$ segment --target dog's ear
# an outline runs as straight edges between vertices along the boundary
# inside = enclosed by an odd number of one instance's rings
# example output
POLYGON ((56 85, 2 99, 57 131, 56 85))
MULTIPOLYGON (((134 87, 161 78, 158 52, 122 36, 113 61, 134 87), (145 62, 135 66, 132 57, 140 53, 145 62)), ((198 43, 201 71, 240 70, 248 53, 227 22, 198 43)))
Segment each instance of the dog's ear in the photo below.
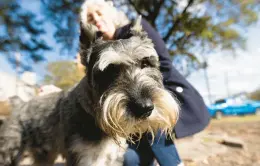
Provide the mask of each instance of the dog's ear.
POLYGON ((141 22, 142 20, 142 16, 140 15, 134 22, 132 25, 131 30, 131 34, 134 36, 147 37, 147 33, 143 30, 141 22))
POLYGON ((86 67, 89 61, 90 55, 92 51, 92 44, 95 42, 96 38, 96 32, 95 27, 94 27, 90 24, 84 24, 81 20, 80 25, 80 38, 79 36, 80 51, 79 51, 81 59, 81 63, 86 67))
POLYGON ((142 32, 142 28, 141 21, 142 17, 143 16, 139 15, 136 20, 135 20, 131 29, 133 31, 134 31, 138 33, 139 31, 139 33, 142 32))
POLYGON ((82 5, 80 13, 80 35, 79 40, 80 48, 79 46, 80 51, 79 51, 81 59, 81 63, 86 67, 89 61, 90 55, 92 51, 92 45, 95 41, 97 38, 97 28, 93 25, 88 23, 87 14, 87 6, 86 2, 82 5))

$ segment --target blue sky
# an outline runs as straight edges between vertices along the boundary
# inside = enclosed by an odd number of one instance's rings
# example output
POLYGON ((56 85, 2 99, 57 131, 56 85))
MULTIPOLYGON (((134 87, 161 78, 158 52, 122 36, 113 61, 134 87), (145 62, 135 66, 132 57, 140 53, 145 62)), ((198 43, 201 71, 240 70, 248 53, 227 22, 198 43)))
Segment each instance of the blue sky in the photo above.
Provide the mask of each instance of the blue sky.
MULTIPOLYGON (((241 92, 251 92, 259 88, 260 88, 260 33, 260 20, 256 25, 248 29, 247 33, 248 37, 247 44, 246 42, 247 49, 243 51, 238 49, 236 56, 233 56, 232 53, 223 51, 215 53, 208 55, 208 64, 209 62, 208 72, 211 95, 212 100, 225 97, 229 94, 232 95, 241 92), (228 81, 228 87, 226 82, 228 81)), ((208 92, 207 90, 203 72, 204 71, 200 70, 191 74, 188 79, 198 90, 203 96, 208 103, 208 92)))

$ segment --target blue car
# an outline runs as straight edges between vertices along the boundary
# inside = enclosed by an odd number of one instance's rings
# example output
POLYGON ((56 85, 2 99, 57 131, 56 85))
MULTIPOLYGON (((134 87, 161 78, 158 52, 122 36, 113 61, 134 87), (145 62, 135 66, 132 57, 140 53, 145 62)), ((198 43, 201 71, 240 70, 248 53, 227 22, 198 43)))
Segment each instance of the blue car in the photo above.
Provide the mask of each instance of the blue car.
POLYGON ((207 107, 211 116, 217 119, 221 119, 223 116, 228 115, 240 115, 253 114, 260 115, 260 101, 251 100, 244 96, 240 96, 236 97, 232 97, 224 99, 218 100, 213 104, 207 107))

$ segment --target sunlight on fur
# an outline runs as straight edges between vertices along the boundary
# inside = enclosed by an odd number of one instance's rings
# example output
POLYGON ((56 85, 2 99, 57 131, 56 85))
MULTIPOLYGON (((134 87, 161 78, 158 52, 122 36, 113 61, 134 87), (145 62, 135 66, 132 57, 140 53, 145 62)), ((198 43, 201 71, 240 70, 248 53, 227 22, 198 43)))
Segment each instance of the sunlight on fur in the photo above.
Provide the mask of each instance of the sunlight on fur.
POLYGON ((129 114, 126 110, 126 106, 128 100, 125 94, 119 92, 108 95, 104 101, 101 99, 100 103, 103 109, 100 113, 97 119, 99 119, 98 122, 103 131, 115 139, 122 137, 132 142, 134 142, 133 138, 141 139, 143 133, 147 132, 151 134, 152 138, 152 143, 156 133, 160 130, 165 133, 172 138, 172 132, 175 125, 177 121, 179 114, 179 106, 176 101, 168 91, 158 88, 154 94, 152 98, 155 107, 151 115, 146 119, 137 119, 132 116, 129 116, 129 114))

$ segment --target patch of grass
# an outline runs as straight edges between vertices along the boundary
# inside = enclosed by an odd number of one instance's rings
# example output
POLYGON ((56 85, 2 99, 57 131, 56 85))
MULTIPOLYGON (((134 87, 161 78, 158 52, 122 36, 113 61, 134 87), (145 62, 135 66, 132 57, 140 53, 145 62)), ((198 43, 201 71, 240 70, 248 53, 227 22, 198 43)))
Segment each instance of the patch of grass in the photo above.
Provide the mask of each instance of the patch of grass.
POLYGON ((8 103, 4 101, 0 101, 0 116, 5 116, 10 114, 10 110, 9 105, 8 103))

